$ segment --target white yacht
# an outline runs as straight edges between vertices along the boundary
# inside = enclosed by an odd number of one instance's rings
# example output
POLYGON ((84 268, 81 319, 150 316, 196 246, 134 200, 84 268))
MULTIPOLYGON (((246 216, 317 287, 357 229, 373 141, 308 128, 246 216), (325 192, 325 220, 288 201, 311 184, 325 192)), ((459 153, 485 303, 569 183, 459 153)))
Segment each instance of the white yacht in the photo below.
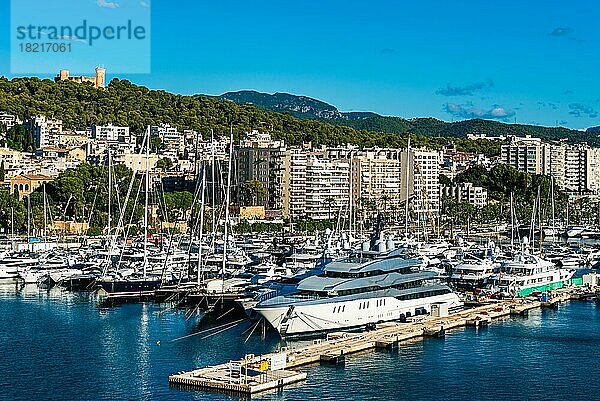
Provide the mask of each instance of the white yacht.
POLYGON ((495 274, 490 277, 490 288, 504 295, 511 296, 528 296, 534 292, 542 292, 559 288, 570 284, 572 278, 575 273, 575 269, 558 268, 553 263, 533 254, 526 252, 521 252, 516 254, 514 259, 502 263, 501 272, 495 274))
POLYGON ((383 252, 364 251, 326 265, 322 275, 309 277, 299 282, 295 295, 278 296, 259 303, 254 310, 261 315, 284 337, 313 335, 330 331, 358 328, 381 322, 399 320, 415 315, 428 313, 433 303, 446 303, 450 309, 462 306, 460 299, 448 286, 435 284, 431 281, 437 274, 420 270, 421 260, 406 257, 403 248, 385 253, 386 244, 381 241, 370 249, 378 249, 383 252))
POLYGON ((453 268, 449 279, 457 288, 470 289, 482 288, 486 284, 488 279, 492 276, 500 264, 493 261, 487 258, 479 259, 472 258, 464 260, 453 268))
POLYGON ((20 276, 17 267, 8 265, 4 266, 0 266, 0 284, 12 284, 17 282, 20 280, 20 276))

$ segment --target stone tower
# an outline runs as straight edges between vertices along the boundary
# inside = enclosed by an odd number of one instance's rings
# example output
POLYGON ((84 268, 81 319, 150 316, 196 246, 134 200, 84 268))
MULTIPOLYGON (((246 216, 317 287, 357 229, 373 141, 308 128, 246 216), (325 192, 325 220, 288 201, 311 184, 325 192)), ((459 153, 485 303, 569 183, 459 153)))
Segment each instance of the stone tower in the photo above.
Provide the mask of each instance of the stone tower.
POLYGON ((96 67, 95 72, 95 88, 105 88, 105 68, 100 67, 96 67))

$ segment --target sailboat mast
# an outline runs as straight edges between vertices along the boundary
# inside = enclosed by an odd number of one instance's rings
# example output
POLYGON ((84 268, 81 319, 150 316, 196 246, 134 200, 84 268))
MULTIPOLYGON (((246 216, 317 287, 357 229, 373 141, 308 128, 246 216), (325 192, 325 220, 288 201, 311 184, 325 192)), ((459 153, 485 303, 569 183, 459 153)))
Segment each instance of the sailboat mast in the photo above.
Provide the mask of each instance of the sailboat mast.
POLYGON ((555 223, 555 209, 554 190, 554 179, 552 175, 551 177, 551 197, 552 217, 552 233, 553 241, 554 243, 555 236, 555 232, 556 228, 555 223))
POLYGON ((47 206, 46 189, 45 182, 43 185, 43 208, 44 224, 44 228, 43 237, 44 243, 46 242, 47 228, 47 206))
POLYGON ((410 147, 410 134, 408 137, 406 157, 406 164, 405 187, 406 194, 405 205, 405 235, 408 235, 408 218, 409 218, 408 214, 409 206, 408 208, 409 202, 409 169, 410 147))
POLYGON ((145 181, 145 194, 144 217, 144 248, 143 271, 143 276, 145 280, 147 277, 147 264, 148 258, 147 247, 148 225, 148 210, 149 176, 149 156, 150 134, 149 128, 148 126, 147 131, 145 166, 146 170, 145 181))
POLYGON ((349 175, 349 242, 350 244, 352 240, 353 218, 353 180, 352 182, 353 174, 353 163, 352 152, 350 152, 349 175))
POLYGON ((31 212, 30 195, 28 195, 27 198, 27 234, 28 242, 31 235, 30 231, 31 221, 31 212))
POLYGON ((201 198, 200 219, 199 240, 198 254, 197 277, 197 282, 199 286, 201 280, 202 258, 202 243, 204 223, 205 196, 206 178, 205 170, 205 166, 203 163, 202 167, 202 174, 201 189, 202 193, 201 198))
POLYGON ((541 197, 540 186, 538 186, 538 191, 537 195, 538 201, 538 215, 539 235, 539 251, 540 257, 542 254, 542 218, 541 201, 541 197))
POLYGON ((510 242, 511 248, 511 253, 513 252, 514 248, 514 233, 515 229, 514 224, 514 216, 513 197, 513 192, 511 192, 510 195, 510 204, 511 224, 511 244, 510 242))
POLYGON ((211 153, 212 157, 211 166, 211 202, 212 226, 213 236, 216 232, 216 221, 215 198, 215 165, 216 159, 215 155, 214 132, 211 128, 211 153))
POLYGON ((108 147, 108 216, 107 231, 107 235, 110 235, 111 229, 111 205, 112 189, 112 185, 111 162, 112 164, 111 158, 111 154, 110 147, 108 147))
POLYGON ((230 143, 228 163, 227 187, 226 189, 225 212, 224 240, 223 249, 222 273, 223 281, 224 279, 227 258, 228 231, 229 221, 229 213, 230 193, 232 169, 233 145, 233 130, 231 125, 230 139, 230 143))

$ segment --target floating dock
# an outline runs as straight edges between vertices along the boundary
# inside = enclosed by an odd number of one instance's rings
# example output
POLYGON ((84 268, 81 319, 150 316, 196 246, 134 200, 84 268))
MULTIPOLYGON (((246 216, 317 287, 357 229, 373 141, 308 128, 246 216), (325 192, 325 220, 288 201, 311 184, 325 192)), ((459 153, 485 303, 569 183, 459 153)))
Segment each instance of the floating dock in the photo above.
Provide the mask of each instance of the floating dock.
POLYGON ((468 326, 472 326, 478 329, 486 326, 496 320, 512 316, 526 317, 529 310, 544 307, 554 307, 560 303, 570 300, 576 293, 576 289, 562 289, 555 292, 552 298, 543 302, 529 298, 504 300, 465 310, 442 317, 426 316, 413 317, 405 323, 391 322, 378 324, 376 330, 359 333, 330 333, 325 340, 314 340, 312 344, 298 348, 290 347, 281 348, 279 352, 260 356, 248 355, 243 359, 211 367, 184 372, 169 376, 170 385, 182 385, 188 388, 205 389, 250 395, 263 391, 277 388, 306 379, 306 373, 298 372, 291 369, 314 363, 329 364, 343 364, 347 355, 367 350, 380 349, 394 350, 398 348, 399 343, 411 339, 429 337, 443 337, 448 330, 468 326))

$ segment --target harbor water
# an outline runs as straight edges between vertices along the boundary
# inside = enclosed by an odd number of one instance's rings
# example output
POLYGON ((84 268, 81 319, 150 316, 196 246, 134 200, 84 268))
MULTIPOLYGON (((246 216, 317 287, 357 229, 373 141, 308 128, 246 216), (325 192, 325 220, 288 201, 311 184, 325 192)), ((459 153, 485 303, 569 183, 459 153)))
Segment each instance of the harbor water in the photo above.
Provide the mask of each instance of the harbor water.
MULTIPOLYGON (((236 396, 170 388, 167 381, 169 374, 239 358, 248 353, 267 353, 279 347, 278 336, 268 331, 264 341, 257 329, 245 344, 250 323, 244 320, 230 329, 214 335, 218 330, 204 331, 211 326, 200 326, 198 316, 189 317, 184 311, 150 303, 100 307, 93 296, 52 290, 48 292, 35 287, 20 289, 4 285, 0 289, 0 337, 2 344, 0 355, 0 400, 237 400, 236 396), (201 331, 198 335, 174 340, 201 331)), ((477 331, 469 327, 449 332, 445 339, 426 339, 403 344, 397 352, 370 352, 348 357, 345 366, 312 366, 302 369, 309 374, 306 382, 252 397, 259 400, 538 400, 596 400, 600 391, 600 306, 592 302, 569 302, 554 310, 532 310, 527 318, 510 318, 477 331)))

